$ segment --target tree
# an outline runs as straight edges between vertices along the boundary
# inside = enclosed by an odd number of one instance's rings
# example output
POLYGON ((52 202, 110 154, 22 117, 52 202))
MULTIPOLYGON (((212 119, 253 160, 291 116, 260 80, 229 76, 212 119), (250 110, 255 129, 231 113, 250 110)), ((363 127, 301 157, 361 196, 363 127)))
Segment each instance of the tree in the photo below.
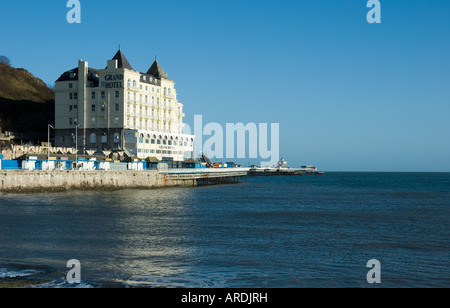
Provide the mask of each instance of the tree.
POLYGON ((5 56, 1 55, 0 58, 0 63, 6 64, 6 65, 10 66, 11 64, 11 62, 9 58, 5 56))

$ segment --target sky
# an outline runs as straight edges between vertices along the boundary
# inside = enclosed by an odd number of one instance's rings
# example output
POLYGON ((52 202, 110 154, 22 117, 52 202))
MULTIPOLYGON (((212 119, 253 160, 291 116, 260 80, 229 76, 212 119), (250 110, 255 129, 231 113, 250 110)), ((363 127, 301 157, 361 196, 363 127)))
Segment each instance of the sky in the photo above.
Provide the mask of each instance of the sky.
MULTIPOLYGON (((367 23, 367 0, 284 0, 278 1, 256 0, 175 0, 155 1, 81 0, 81 24, 68 24, 66 16, 69 9, 65 0, 49 1, 15 0, 0 2, 0 54, 10 58, 13 66, 25 68, 48 84, 52 84, 63 72, 76 67, 79 59, 87 60, 92 68, 104 68, 117 51, 119 46, 135 70, 146 72, 157 56, 162 67, 175 82, 179 101, 184 104, 185 122, 193 127, 194 115, 202 115, 204 123, 215 122, 224 126, 228 123, 279 123, 279 154, 293 167, 309 164, 326 171, 450 171, 450 18, 450 0, 381 0, 381 24, 367 23)), ((244 158, 243 164, 256 161, 244 158)))

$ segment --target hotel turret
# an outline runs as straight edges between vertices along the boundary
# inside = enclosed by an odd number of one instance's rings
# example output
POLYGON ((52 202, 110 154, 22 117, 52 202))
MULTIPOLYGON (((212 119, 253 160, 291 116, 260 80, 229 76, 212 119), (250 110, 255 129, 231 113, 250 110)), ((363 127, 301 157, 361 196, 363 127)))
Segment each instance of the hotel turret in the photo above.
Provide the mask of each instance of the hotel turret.
POLYGON ((88 62, 80 60, 77 67, 63 73, 55 83, 55 144, 59 147, 73 147, 77 145, 79 153, 90 150, 98 153, 103 151, 114 150, 123 150, 133 157, 144 159, 150 157, 165 161, 182 161, 193 156, 194 135, 182 134, 184 113, 183 106, 177 99, 174 80, 169 79, 156 59, 146 73, 134 70, 120 49, 113 58, 107 61, 107 67, 103 69, 93 69, 88 66, 88 62))

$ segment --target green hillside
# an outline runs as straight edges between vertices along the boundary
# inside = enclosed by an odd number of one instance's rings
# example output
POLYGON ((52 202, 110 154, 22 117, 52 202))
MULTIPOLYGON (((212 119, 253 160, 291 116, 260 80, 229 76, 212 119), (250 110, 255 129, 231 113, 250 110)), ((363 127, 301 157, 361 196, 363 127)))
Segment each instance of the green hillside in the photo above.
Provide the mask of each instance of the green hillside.
POLYGON ((45 136, 47 131, 47 124, 54 124, 54 92, 40 79, 35 77, 25 69, 19 68, 14 68, 4 63, 0 63, 0 126, 3 131, 9 131, 25 133, 38 133, 45 136))

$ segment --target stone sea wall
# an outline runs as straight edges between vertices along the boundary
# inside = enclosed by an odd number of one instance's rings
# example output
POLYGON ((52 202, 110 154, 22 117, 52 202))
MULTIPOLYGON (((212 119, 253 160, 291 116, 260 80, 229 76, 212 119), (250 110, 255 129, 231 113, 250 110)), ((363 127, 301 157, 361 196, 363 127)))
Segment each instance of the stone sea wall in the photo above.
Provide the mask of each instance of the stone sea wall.
POLYGON ((61 191, 73 189, 92 190, 142 189, 172 186, 195 186, 197 181, 190 179, 166 179, 165 175, 161 174, 157 171, 130 171, 125 171, 0 171, 0 191, 5 193, 25 193, 42 192, 61 191))

